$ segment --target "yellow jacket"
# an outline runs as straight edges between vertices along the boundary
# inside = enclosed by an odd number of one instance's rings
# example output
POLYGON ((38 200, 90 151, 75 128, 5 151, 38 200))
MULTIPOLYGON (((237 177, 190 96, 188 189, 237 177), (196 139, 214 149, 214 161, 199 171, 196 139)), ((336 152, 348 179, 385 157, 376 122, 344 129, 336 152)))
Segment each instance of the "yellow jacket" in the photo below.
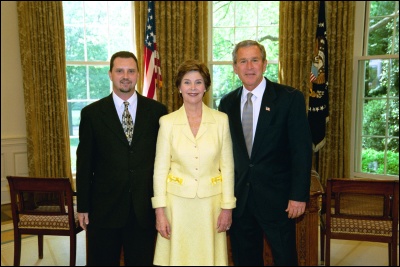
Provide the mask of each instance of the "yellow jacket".
POLYGON ((158 135, 156 153, 154 173, 153 179, 154 183, 154 196, 152 199, 152 208, 165 207, 167 202, 166 199, 167 192, 174 195, 187 198, 195 198, 196 195, 200 198, 210 197, 218 194, 222 194, 221 203, 221 208, 226 209, 231 209, 236 207, 236 199, 234 196, 234 169, 232 143, 230 134, 228 118, 226 114, 210 108, 203 103, 202 119, 199 130, 195 138, 189 125, 184 106, 178 110, 160 118, 160 127, 158 135))

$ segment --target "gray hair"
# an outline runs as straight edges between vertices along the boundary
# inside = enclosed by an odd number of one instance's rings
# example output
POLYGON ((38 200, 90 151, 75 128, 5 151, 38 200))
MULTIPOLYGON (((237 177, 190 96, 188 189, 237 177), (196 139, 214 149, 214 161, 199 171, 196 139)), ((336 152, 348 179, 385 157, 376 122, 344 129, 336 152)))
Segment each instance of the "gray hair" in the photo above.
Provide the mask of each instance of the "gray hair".
POLYGON ((257 46, 260 50, 262 56, 262 60, 265 61, 266 61, 266 52, 264 46, 256 41, 252 40, 244 40, 235 45, 235 47, 232 53, 233 64, 236 64, 237 62, 237 50, 238 52, 239 48, 253 46, 257 46))

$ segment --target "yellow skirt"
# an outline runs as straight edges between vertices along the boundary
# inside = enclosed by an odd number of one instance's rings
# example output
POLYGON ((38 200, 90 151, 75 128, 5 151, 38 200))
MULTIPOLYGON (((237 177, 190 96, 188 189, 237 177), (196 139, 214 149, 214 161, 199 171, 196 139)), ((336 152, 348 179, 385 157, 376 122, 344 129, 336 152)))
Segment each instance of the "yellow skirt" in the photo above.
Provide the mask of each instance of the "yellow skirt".
POLYGON ((217 222, 221 209, 221 194, 206 198, 198 198, 197 196, 193 199, 180 197, 167 193, 167 203, 166 212, 168 220, 171 226, 171 239, 167 240, 158 233, 154 259, 154 265, 169 266, 228 266, 228 258, 226 232, 217 233, 217 222))

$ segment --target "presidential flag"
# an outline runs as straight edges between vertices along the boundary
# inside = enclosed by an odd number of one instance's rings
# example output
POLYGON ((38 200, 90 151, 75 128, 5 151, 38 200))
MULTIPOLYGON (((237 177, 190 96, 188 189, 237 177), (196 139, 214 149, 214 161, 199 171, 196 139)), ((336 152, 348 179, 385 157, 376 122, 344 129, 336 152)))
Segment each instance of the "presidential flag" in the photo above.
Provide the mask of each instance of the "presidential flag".
POLYGON ((325 145, 326 124, 329 120, 329 106, 328 83, 328 50, 325 15, 325 1, 320 1, 318 21, 313 51, 313 60, 311 68, 310 79, 311 84, 309 96, 309 102, 308 119, 312 135, 313 147, 314 152, 316 152, 325 145))
POLYGON ((143 95, 156 100, 157 99, 156 90, 162 87, 162 81, 159 55, 157 50, 156 39, 155 7, 154 1, 148 1, 148 12, 147 17, 145 37, 144 48, 144 76, 143 95))

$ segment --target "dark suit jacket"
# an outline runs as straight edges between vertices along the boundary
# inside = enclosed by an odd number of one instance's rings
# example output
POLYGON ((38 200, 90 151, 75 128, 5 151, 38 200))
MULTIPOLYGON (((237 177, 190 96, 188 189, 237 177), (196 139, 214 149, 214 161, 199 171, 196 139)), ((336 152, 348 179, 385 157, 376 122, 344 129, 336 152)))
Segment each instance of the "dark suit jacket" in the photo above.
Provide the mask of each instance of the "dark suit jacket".
POLYGON ((136 92, 138 97, 136 117, 132 142, 130 147, 125 135, 113 101, 112 94, 83 108, 81 112, 81 120, 79 130, 80 141, 77 150, 77 208, 79 212, 89 212, 89 219, 92 226, 108 228, 120 227, 124 225, 128 217, 130 207, 132 206, 138 221, 143 227, 154 228, 155 222, 155 215, 151 205, 151 198, 153 194, 153 174, 156 144, 159 126, 159 118, 167 113, 166 107, 158 102, 140 95, 136 92))
POLYGON ((273 220, 287 218, 286 208, 289 200, 302 201, 309 201, 310 176, 312 159, 312 146, 311 135, 307 118, 304 96, 299 90, 272 82, 267 79, 267 84, 263 97, 253 144, 252 154, 250 160, 247 151, 242 128, 240 103, 243 86, 226 95, 220 101, 219 110, 228 114, 232 138, 235 168, 235 195, 237 199, 237 207, 233 211, 233 216, 241 216, 245 207, 250 187, 251 185, 254 197, 258 204, 256 208, 261 217, 265 220, 273 220))

